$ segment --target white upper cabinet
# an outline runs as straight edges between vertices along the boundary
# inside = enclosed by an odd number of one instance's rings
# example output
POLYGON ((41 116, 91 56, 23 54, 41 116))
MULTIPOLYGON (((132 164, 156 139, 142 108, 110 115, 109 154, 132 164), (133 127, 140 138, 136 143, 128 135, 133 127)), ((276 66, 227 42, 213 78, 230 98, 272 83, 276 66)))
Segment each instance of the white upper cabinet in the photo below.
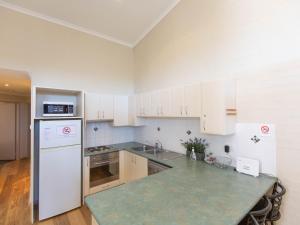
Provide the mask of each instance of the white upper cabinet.
POLYGON ((201 85, 199 84, 195 84, 197 85, 193 85, 185 86, 184 89, 184 103, 183 112, 186 117, 199 117, 201 116, 202 98, 201 85))
POLYGON ((192 85, 181 87, 166 89, 140 94, 137 96, 138 100, 137 106, 138 116, 143 117, 198 117, 200 118, 201 114, 201 87, 200 83, 195 85, 192 85))
POLYGON ((142 125, 140 121, 136 116, 136 104, 137 96, 115 96, 114 101, 114 126, 140 126, 142 125))
POLYGON ((85 93, 85 119, 88 120, 99 120, 100 100, 100 98, 98 94, 90 93, 85 93))
POLYGON ((151 105, 150 110, 151 108, 150 115, 150 116, 157 117, 166 117, 171 116, 171 90, 169 89, 164 89, 166 90, 161 90, 153 92, 151 92, 151 105))
POLYGON ((85 96, 85 119, 90 121, 97 120, 113 120, 114 112, 114 97, 111 95, 103 95, 92 93, 86 93, 85 96))
POLYGON ((151 115, 151 93, 141 93, 136 95, 136 110, 137 116, 146 117, 151 115))
POLYGON ((202 100, 201 91, 201 86, 200 84, 196 84, 194 85, 190 85, 182 87, 173 88, 171 92, 172 92, 171 99, 171 115, 175 117, 200 117, 201 115, 201 105, 202 100))
POLYGON ((167 117, 172 116, 171 105, 171 89, 165 89, 160 91, 159 92, 159 102, 158 107, 159 115, 164 117, 165 116, 167 117))
POLYGON ((110 120, 114 119, 114 96, 110 95, 101 95, 100 98, 100 119, 109 120, 110 120), (101 111, 102 113, 102 118, 101 115, 101 111))
POLYGON ((184 115, 184 87, 175 87, 177 88, 172 88, 171 93, 171 115, 174 117, 183 117, 184 115))
POLYGON ((127 96, 115 96, 114 99, 114 126, 128 126, 130 122, 129 119, 129 97, 127 96))
POLYGON ((202 84, 202 104, 201 127, 201 133, 220 135, 227 135, 235 133, 236 113, 236 80, 228 80, 230 81, 225 81, 207 82, 202 84))

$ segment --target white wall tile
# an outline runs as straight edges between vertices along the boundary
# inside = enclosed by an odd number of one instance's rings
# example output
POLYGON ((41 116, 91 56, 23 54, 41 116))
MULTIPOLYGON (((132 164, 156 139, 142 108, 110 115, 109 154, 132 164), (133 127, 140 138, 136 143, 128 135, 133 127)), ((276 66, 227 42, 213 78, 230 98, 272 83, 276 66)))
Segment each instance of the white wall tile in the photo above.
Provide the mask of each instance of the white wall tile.
POLYGON ((94 123, 87 123, 86 130, 85 128, 86 134, 86 147, 91 147, 96 146, 107 145, 125 142, 129 142, 134 140, 134 128, 128 127, 114 127, 108 122, 98 122, 94 123), (94 128, 98 128, 97 132, 96 130, 95 132, 94 128))

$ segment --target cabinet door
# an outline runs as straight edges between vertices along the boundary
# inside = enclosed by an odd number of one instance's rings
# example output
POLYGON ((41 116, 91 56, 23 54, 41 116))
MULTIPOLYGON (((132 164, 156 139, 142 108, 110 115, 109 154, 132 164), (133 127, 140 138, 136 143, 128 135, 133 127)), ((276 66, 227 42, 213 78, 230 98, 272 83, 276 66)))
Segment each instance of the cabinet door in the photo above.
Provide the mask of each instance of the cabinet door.
POLYGON ((172 116, 171 109, 171 89, 164 89, 166 90, 161 90, 159 93, 159 115, 163 117, 170 117, 172 116))
POLYGON ((235 97, 236 84, 234 80, 230 80, 228 81, 221 81, 204 83, 202 86, 202 105, 201 128, 201 132, 209 134, 228 135, 234 133, 235 131, 236 110, 235 97))
POLYGON ((101 95, 101 101, 100 99, 101 105, 100 114, 100 118, 106 120, 111 120, 113 119, 114 111, 114 96, 110 95, 101 95))
POLYGON ((85 93, 85 119, 88 120, 96 120, 100 119, 99 115, 100 107, 100 95, 92 93, 85 93))
POLYGON ((184 116, 184 106, 183 108, 184 102, 184 88, 182 87, 176 87, 178 88, 173 88, 171 91, 171 112, 170 114, 174 117, 180 117, 184 116))
POLYGON ((143 96, 142 94, 138 94, 136 95, 135 96, 135 107, 136 105, 135 111, 137 116, 143 116, 143 96))
POLYGON ((184 87, 184 115, 187 117, 200 117, 201 115, 201 105, 202 100, 201 95, 201 85, 199 84, 195 84, 197 85, 189 85, 184 87))
POLYGON ((156 117, 160 116, 160 108, 159 110, 160 106, 160 95, 159 91, 154 91, 156 92, 151 92, 150 95, 151 100, 150 107, 150 116, 152 116, 156 117))
POLYGON ((125 170, 124 175, 125 173, 126 182, 129 182, 135 179, 135 161, 134 154, 130 153, 131 152, 126 152, 125 155, 125 170))
POLYGON ((145 158, 134 154, 134 159, 135 157, 134 164, 134 179, 140 179, 144 177, 148 176, 148 160, 145 158))
POLYGON ((114 99, 114 117, 113 115, 114 121, 114 126, 128 126, 129 124, 129 97, 127 96, 115 96, 114 99))
POLYGON ((151 116, 151 93, 143 93, 141 97, 142 97, 142 104, 143 116, 151 116))
POLYGON ((138 109, 138 97, 137 95, 135 96, 129 96, 128 101, 128 120, 130 125, 135 126, 141 126, 142 124, 141 119, 137 117, 138 115, 137 111, 138 109))

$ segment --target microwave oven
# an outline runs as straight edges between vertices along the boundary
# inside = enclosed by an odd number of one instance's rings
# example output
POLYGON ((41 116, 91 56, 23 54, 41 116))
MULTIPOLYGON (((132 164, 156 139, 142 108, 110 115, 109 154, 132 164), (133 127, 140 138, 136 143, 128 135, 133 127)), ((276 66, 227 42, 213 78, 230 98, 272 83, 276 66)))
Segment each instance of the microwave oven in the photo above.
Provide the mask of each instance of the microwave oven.
POLYGON ((44 101, 43 104, 43 116, 55 117, 56 115, 57 117, 64 116, 74 116, 74 103, 70 102, 54 102, 44 101))

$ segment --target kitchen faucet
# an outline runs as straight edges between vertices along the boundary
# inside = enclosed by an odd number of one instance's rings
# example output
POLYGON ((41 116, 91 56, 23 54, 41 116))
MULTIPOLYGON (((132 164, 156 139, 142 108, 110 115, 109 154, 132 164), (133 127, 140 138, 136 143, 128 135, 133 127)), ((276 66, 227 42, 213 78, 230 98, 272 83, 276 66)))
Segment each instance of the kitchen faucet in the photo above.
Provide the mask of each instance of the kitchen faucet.
POLYGON ((162 143, 158 140, 157 139, 155 145, 155 149, 157 149, 159 151, 163 151, 163 147, 162 143), (160 144, 160 149, 159 147, 160 144))

